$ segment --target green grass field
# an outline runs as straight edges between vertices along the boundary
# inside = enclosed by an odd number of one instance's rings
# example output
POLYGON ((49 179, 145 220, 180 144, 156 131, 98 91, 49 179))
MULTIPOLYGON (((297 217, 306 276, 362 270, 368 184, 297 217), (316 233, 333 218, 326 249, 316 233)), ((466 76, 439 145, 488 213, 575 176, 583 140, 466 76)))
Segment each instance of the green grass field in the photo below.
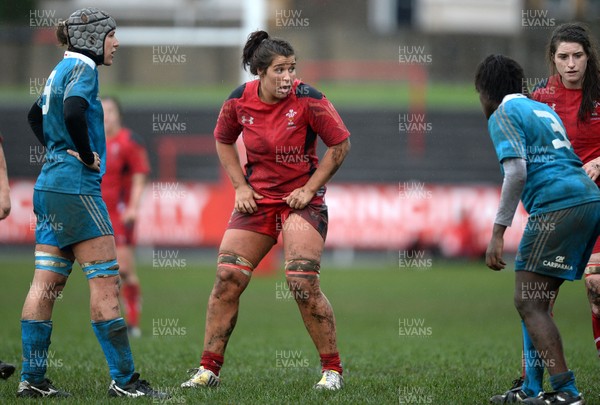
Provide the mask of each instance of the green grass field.
MULTIPOLYGON (((182 88, 150 86, 102 86, 102 94, 116 96, 127 106, 143 107, 154 106, 158 103, 173 108, 187 107, 196 108, 219 108, 225 99, 236 86, 232 84, 197 86, 182 88)), ((339 108, 376 108, 387 109, 408 108, 411 96, 407 82, 392 83, 388 82, 335 82, 325 82, 321 83, 311 83, 322 92, 339 108)), ((479 99, 472 83, 427 83, 423 97, 428 109, 463 110, 480 110, 479 99)), ((0 91, 0 105, 22 105, 28 108, 41 90, 22 86, 1 86, 0 91)))
MULTIPOLYGON (((243 296, 238 324, 229 345, 219 389, 184 391, 177 386, 187 378, 186 369, 197 366, 201 350, 206 301, 213 282, 214 270, 209 263, 196 263, 188 260, 184 266, 165 268, 143 266, 139 269, 144 291, 143 337, 131 341, 137 370, 157 388, 168 391, 174 398, 161 403, 261 404, 485 404, 490 396, 505 390, 520 371, 520 323, 512 304, 513 273, 509 271, 494 274, 481 263, 448 263, 434 260, 431 267, 416 269, 382 268, 322 269, 322 285, 336 311, 339 347, 345 368, 346 388, 339 392, 315 392, 310 388, 318 380, 320 370, 318 356, 302 323, 295 304, 283 288, 283 275, 255 277, 243 296)), ((60 403, 107 403, 108 370, 89 323, 87 288, 84 276, 74 269, 69 284, 56 305, 48 375, 56 385, 71 392, 74 398, 60 403)), ((582 282, 563 285, 555 311, 555 317, 561 329, 568 361, 589 404, 598 404, 600 391, 597 376, 600 365, 593 345, 589 311, 582 282)), ((0 296, 0 358, 11 363, 20 363, 20 309, 31 279, 31 260, 9 258, 5 254, 1 259, 2 292, 0 296)), ((0 381, 0 403, 14 403, 19 376, 15 375, 7 381, 0 381)))

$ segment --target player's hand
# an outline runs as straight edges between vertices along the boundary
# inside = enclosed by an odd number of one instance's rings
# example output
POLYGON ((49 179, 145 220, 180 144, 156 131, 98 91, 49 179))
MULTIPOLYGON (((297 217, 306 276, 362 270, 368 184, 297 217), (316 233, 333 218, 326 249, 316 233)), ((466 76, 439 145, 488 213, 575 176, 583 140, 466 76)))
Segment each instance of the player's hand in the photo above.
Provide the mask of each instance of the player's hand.
POLYGON ((308 191, 306 188, 302 187, 294 190, 287 196, 282 199, 292 208, 295 209, 303 209, 313 198, 315 193, 308 191))
POLYGON ((68 148, 67 153, 75 157, 83 164, 87 167, 97 172, 100 172, 100 165, 101 161, 99 156, 97 152, 93 152, 94 157, 94 161, 93 163, 89 165, 82 161, 78 152, 69 149, 68 148))
POLYGON ((11 204, 9 192, 8 190, 0 190, 0 220, 2 220, 6 218, 10 214, 11 208, 11 204))
POLYGON ((497 271, 504 269, 506 265, 505 261, 502 259, 503 247, 504 242, 502 237, 493 236, 489 243, 486 252, 486 265, 491 269, 497 271))
POLYGON ((126 226, 133 225, 135 222, 137 218, 137 210, 133 207, 127 207, 123 212, 121 216, 121 220, 126 226))
POLYGON ((258 208, 255 200, 263 199, 263 196, 254 191, 250 186, 246 184, 241 186, 236 189, 235 204, 234 209, 238 212, 242 213, 251 214, 257 212, 258 208))
POLYGON ((589 177, 594 181, 596 181, 600 175, 600 161, 599 163, 600 158, 598 158, 591 161, 590 161, 583 166, 583 168, 589 177))

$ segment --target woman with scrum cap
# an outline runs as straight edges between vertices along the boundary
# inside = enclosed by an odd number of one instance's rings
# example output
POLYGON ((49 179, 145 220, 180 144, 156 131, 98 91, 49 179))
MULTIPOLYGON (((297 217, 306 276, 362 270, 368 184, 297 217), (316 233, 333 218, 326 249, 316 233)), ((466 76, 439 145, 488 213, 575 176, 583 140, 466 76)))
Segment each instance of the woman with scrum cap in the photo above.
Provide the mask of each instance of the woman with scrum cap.
POLYGON ((166 394, 155 391, 134 372, 134 365, 127 334, 127 327, 120 313, 118 297, 119 291, 119 267, 116 257, 112 226, 101 194, 100 183, 105 170, 106 141, 104 134, 102 105, 98 97, 98 65, 111 65, 119 43, 115 35, 116 21, 104 12, 94 8, 84 8, 76 11, 57 27, 57 39, 69 48, 47 79, 44 91, 29 112, 29 123, 38 140, 46 147, 46 161, 35 184, 33 202, 37 220, 34 276, 22 310, 22 330, 23 364, 17 397, 64 397, 70 394, 54 387, 51 381, 45 377, 52 326, 53 303, 66 285, 74 260, 78 261, 89 283, 92 327, 104 352, 112 379, 108 392, 109 396, 117 396, 167 398, 166 394))

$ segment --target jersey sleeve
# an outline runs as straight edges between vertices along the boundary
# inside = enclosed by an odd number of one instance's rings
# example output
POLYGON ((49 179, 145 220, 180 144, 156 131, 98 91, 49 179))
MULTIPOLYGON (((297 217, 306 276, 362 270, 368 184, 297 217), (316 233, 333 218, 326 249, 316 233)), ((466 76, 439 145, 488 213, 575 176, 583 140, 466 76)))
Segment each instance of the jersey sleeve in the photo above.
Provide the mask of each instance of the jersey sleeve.
POLYGON ((135 133, 131 133, 129 139, 128 148, 128 152, 126 155, 127 162, 133 174, 147 174, 150 172, 150 168, 148 156, 147 151, 144 145, 143 140, 139 135, 135 133))
POLYGON ((91 68, 85 63, 81 62, 76 64, 66 77, 66 80, 63 101, 70 97, 77 96, 82 98, 88 102, 88 104, 92 104, 93 100, 98 96, 94 92, 97 78, 95 70, 91 68))
POLYGON ((522 128, 518 114, 510 106, 500 105, 494 114, 490 117, 489 124, 489 131, 500 163, 509 158, 518 158, 527 159, 526 154, 525 135, 522 128))
POLYGON ((238 100, 243 97, 243 96, 246 91, 246 82, 231 92, 231 93, 221 108, 214 133, 215 139, 220 142, 230 145, 233 145, 242 132, 244 126, 238 121, 237 110, 238 100))
POLYGON ((324 95, 319 99, 311 97, 307 99, 308 107, 308 117, 310 125, 328 147, 339 144, 351 135, 339 115, 329 100, 324 95))
POLYGON ((236 107, 236 99, 230 98, 224 102, 219 114, 214 132, 214 137, 218 142, 226 144, 234 144, 242 131, 243 127, 238 121, 236 107))

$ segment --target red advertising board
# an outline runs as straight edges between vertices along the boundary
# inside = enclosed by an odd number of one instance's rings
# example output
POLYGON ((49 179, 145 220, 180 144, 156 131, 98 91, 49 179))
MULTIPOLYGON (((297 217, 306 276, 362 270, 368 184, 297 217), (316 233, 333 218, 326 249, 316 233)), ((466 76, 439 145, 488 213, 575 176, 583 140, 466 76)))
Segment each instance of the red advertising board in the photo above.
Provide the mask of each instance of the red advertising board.
MULTIPOLYGON (((499 186, 462 186, 434 185, 417 182, 405 182, 397 184, 333 184, 328 187, 326 202, 329 207, 329 231, 326 247, 383 250, 402 250, 414 247, 438 249, 447 256, 476 255, 483 253, 489 239, 500 194, 499 186)), ((218 246, 233 206, 233 192, 230 186, 216 183, 156 182, 148 185, 145 191, 137 228, 139 245, 200 246, 218 246)), ((32 210, 33 181, 13 181, 11 185, 12 211, 10 216, 0 223, 0 243, 34 243, 35 217, 32 210)), ((512 226, 506 233, 505 250, 515 251, 528 218, 521 205, 512 226)))

